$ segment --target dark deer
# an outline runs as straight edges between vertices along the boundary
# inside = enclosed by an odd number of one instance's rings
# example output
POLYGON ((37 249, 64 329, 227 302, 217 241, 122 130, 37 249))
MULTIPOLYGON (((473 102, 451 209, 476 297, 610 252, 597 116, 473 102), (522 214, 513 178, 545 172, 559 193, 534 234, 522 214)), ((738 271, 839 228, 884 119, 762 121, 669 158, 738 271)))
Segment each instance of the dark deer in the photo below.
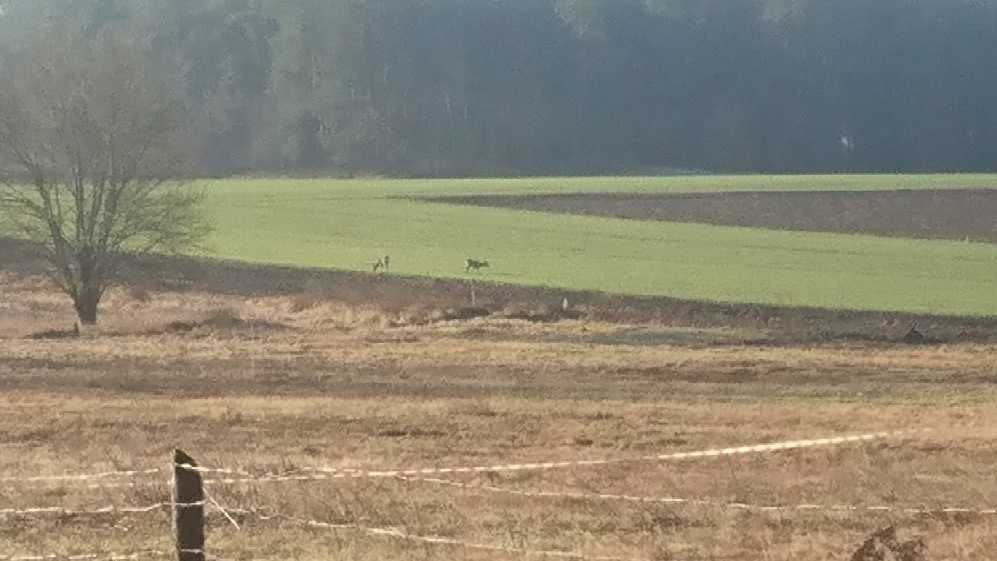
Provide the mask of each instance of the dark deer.
POLYGON ((487 268, 490 266, 487 260, 480 261, 473 259, 467 259, 465 263, 465 271, 469 272, 473 270, 475 271, 479 271, 483 268, 487 268))

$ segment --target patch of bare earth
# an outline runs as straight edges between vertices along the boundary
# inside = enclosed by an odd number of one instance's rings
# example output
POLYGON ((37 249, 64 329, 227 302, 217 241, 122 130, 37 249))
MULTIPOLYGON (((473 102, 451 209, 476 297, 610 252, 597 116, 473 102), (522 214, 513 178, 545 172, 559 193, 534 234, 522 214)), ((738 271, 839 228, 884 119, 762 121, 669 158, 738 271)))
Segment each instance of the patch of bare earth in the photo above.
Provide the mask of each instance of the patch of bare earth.
POLYGON ((653 194, 577 194, 510 196, 472 196, 431 199, 435 201, 455 204, 500 207, 546 212, 602 216, 630 219, 709 224, 783 230, 830 232, 928 239, 968 240, 997 243, 997 190, 912 190, 906 191, 831 192, 749 192, 657 195, 653 194))
POLYGON ((32 477, 165 467, 173 447, 182 447, 205 465, 236 470, 207 478, 241 480, 208 485, 212 498, 229 509, 238 529, 215 508, 209 508, 208 551, 219 559, 494 560, 533 558, 529 551, 632 560, 846 560, 872 539, 870 549, 925 543, 927 560, 990 560, 997 543, 997 489, 992 470, 997 457, 997 347, 987 342, 909 346, 870 342, 756 345, 739 329, 588 319, 544 323, 492 317, 463 321, 429 320, 446 298, 416 306, 387 287, 337 292, 309 285, 283 293, 243 289, 261 279, 228 279, 242 290, 203 290, 220 279, 212 270, 188 285, 120 289, 109 295, 101 328, 78 337, 32 340, 30 334, 71 322, 69 303, 38 276, 9 268, 0 278, 0 556, 127 552, 171 549, 169 512, 81 514, 12 512, 41 506, 83 510, 150 505, 169 499, 165 473, 86 480, 36 481, 32 477), (648 456, 748 444, 901 429, 932 430, 881 441, 759 454, 648 462, 648 456), (316 478, 316 469, 367 470, 456 467, 581 460, 638 460, 537 470, 429 474, 422 478, 316 478))

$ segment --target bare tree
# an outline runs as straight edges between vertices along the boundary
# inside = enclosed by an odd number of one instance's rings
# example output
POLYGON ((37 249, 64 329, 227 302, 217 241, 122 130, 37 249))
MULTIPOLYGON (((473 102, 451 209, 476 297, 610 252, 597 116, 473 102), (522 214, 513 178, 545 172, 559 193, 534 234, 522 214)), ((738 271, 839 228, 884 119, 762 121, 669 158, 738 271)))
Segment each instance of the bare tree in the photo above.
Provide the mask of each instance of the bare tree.
POLYGON ((184 251, 193 247, 209 230, 197 211, 203 196, 179 180, 187 173, 182 147, 183 111, 171 89, 152 75, 139 40, 107 30, 95 37, 72 37, 54 28, 0 67, 0 170, 5 176, 0 187, 0 200, 9 228, 21 236, 41 242, 47 250, 53 280, 72 298, 81 324, 96 324, 99 304, 107 289, 119 280, 123 258, 129 254, 184 251))

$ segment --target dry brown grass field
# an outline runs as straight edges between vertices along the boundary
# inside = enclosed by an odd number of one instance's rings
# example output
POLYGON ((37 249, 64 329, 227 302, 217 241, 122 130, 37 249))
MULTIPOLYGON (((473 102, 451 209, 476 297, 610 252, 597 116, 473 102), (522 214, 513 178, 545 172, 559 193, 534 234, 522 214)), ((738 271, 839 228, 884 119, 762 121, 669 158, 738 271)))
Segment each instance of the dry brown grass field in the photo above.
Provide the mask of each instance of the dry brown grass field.
POLYGON ((170 550, 170 517, 165 507, 146 513, 67 514, 3 512, 38 507, 73 509, 143 506, 169 500, 166 469, 173 447, 181 447, 207 466, 238 469, 252 479, 271 474, 314 476, 310 468, 373 470, 535 462, 640 458, 649 455, 888 430, 931 429, 880 441, 763 454, 438 476, 461 485, 380 477, 209 484, 210 497, 231 510, 238 529, 215 508, 209 508, 209 557, 230 560, 492 560, 545 558, 536 551, 583 559, 614 558, 637 561, 753 561, 848 560, 863 540, 878 529, 895 525, 903 539, 924 539, 928 560, 997 560, 997 515, 974 512, 942 513, 949 506, 977 511, 997 508, 997 348, 986 342, 917 346, 864 342, 752 344, 741 330, 593 320, 543 323, 487 318, 465 321, 411 322, 378 304, 311 294, 227 295, 218 292, 120 289, 109 296, 101 329, 78 338, 35 338, 31 335, 72 323, 69 303, 37 275, 0 269, 0 557, 170 550), (94 480, 28 481, 34 477, 161 467, 164 473, 94 480), (584 496, 597 494, 689 499, 687 504, 584 496), (451 539, 468 545, 429 543, 411 537, 451 539), (352 527, 334 528, 303 524, 304 519, 352 527), (523 492, 574 495, 525 497, 523 492), (804 504, 835 508, 799 509, 804 504))

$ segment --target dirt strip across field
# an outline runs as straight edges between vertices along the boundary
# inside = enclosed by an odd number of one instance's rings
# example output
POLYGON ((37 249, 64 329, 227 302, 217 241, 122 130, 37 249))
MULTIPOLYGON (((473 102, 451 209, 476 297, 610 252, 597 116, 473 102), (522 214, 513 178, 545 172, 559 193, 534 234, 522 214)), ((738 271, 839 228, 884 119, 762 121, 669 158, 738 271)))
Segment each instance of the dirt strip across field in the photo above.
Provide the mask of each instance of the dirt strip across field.
POLYGON ((896 191, 823 192, 748 192, 692 194, 578 194, 511 196, 469 196, 431 199, 437 202, 466 205, 511 208, 535 211, 620 218, 749 227, 783 230, 846 233, 925 239, 967 240, 997 243, 997 190, 902 190, 896 191))

